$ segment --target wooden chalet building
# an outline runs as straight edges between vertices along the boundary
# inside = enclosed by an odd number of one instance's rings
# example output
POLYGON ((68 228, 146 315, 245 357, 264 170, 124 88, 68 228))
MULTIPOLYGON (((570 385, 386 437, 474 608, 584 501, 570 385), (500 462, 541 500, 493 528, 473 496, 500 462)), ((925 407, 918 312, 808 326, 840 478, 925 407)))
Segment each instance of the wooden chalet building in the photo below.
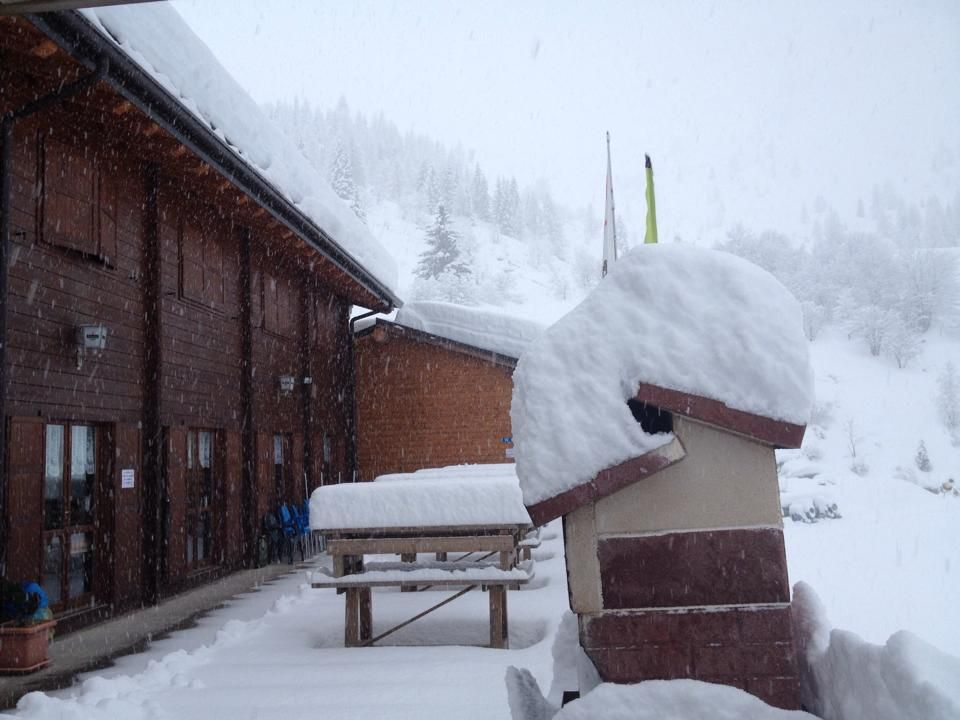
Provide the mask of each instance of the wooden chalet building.
MULTIPOLYGON (((281 502, 298 501, 323 481, 352 476, 352 360, 348 321, 351 304, 386 311, 398 303, 389 284, 345 247, 340 224, 333 235, 254 165, 229 136, 135 61, 95 16, 65 12, 0 18, 0 112, 3 116, 0 215, 0 362, 6 431, 0 477, 2 575, 12 580, 36 580, 44 587, 62 624, 78 626, 215 577, 254 561, 263 516, 281 502)), ((160 4, 138 6, 173 26, 179 22, 186 37, 170 38, 193 52, 207 52, 172 10, 160 4)))
POLYGON ((380 317, 355 331, 355 353, 358 480, 372 480, 379 475, 452 465, 513 462, 510 411, 514 370, 519 355, 529 339, 544 329, 531 321, 498 316, 479 310, 440 303, 423 302, 406 304, 393 322, 380 317), (497 326, 492 331, 486 330, 492 320, 497 326))

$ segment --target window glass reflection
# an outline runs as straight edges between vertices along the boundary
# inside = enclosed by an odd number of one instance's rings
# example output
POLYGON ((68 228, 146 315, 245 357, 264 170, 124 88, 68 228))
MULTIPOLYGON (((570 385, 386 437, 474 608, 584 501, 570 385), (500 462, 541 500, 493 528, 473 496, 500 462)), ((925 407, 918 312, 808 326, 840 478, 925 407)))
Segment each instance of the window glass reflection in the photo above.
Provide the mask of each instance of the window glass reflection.
POLYGON ((60 425, 47 425, 45 435, 45 468, 43 492, 44 502, 44 530, 63 528, 64 513, 63 498, 64 431, 64 427, 60 425))

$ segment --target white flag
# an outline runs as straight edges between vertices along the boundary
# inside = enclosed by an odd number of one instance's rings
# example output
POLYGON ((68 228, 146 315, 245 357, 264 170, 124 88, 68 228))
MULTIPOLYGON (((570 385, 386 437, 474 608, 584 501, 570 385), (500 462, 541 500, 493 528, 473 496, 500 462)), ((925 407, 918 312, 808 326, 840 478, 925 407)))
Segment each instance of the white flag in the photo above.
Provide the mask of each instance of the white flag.
POLYGON ((603 254, 602 277, 607 274, 609 265, 617 260, 615 213, 610 152, 610 137, 608 131, 606 135, 607 145, 607 165, 604 222, 603 233, 603 254))

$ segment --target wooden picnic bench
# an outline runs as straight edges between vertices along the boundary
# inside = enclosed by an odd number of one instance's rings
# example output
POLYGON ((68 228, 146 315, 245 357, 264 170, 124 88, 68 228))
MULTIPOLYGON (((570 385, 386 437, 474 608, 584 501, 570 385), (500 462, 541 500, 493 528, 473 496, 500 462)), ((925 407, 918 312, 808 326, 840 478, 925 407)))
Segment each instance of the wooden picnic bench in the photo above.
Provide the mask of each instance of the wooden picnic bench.
POLYGON ((527 583, 533 577, 532 562, 518 563, 518 547, 529 526, 499 525, 495 526, 455 526, 420 528, 363 528, 323 531, 327 549, 333 560, 333 570, 313 573, 310 584, 314 588, 334 588, 346 594, 345 611, 345 646, 367 646, 448 603, 476 587, 486 588, 489 597, 490 627, 490 648, 508 648, 507 590, 527 583), (426 587, 463 587, 459 592, 399 625, 375 637, 372 633, 372 590, 376 587, 399 587, 403 590, 415 590, 426 587), (364 562, 365 555, 400 555, 401 562, 364 562), (418 560, 418 554, 431 554, 430 560, 418 560), (449 560, 449 553, 463 553, 460 558, 449 560))

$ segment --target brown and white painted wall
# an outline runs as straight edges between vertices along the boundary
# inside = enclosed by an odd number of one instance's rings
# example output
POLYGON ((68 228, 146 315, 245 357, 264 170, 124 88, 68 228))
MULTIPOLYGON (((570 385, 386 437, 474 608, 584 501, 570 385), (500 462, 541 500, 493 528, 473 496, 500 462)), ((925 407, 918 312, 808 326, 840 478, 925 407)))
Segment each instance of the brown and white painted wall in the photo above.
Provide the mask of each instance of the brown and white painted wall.
POLYGON ((586 503, 563 517, 571 608, 579 615, 580 643, 605 682, 636 682, 643 679, 689 678, 737 686, 778 707, 799 708, 798 676, 790 619, 790 597, 773 447, 685 417, 674 416, 674 432, 687 453, 683 460, 595 502, 586 503))

